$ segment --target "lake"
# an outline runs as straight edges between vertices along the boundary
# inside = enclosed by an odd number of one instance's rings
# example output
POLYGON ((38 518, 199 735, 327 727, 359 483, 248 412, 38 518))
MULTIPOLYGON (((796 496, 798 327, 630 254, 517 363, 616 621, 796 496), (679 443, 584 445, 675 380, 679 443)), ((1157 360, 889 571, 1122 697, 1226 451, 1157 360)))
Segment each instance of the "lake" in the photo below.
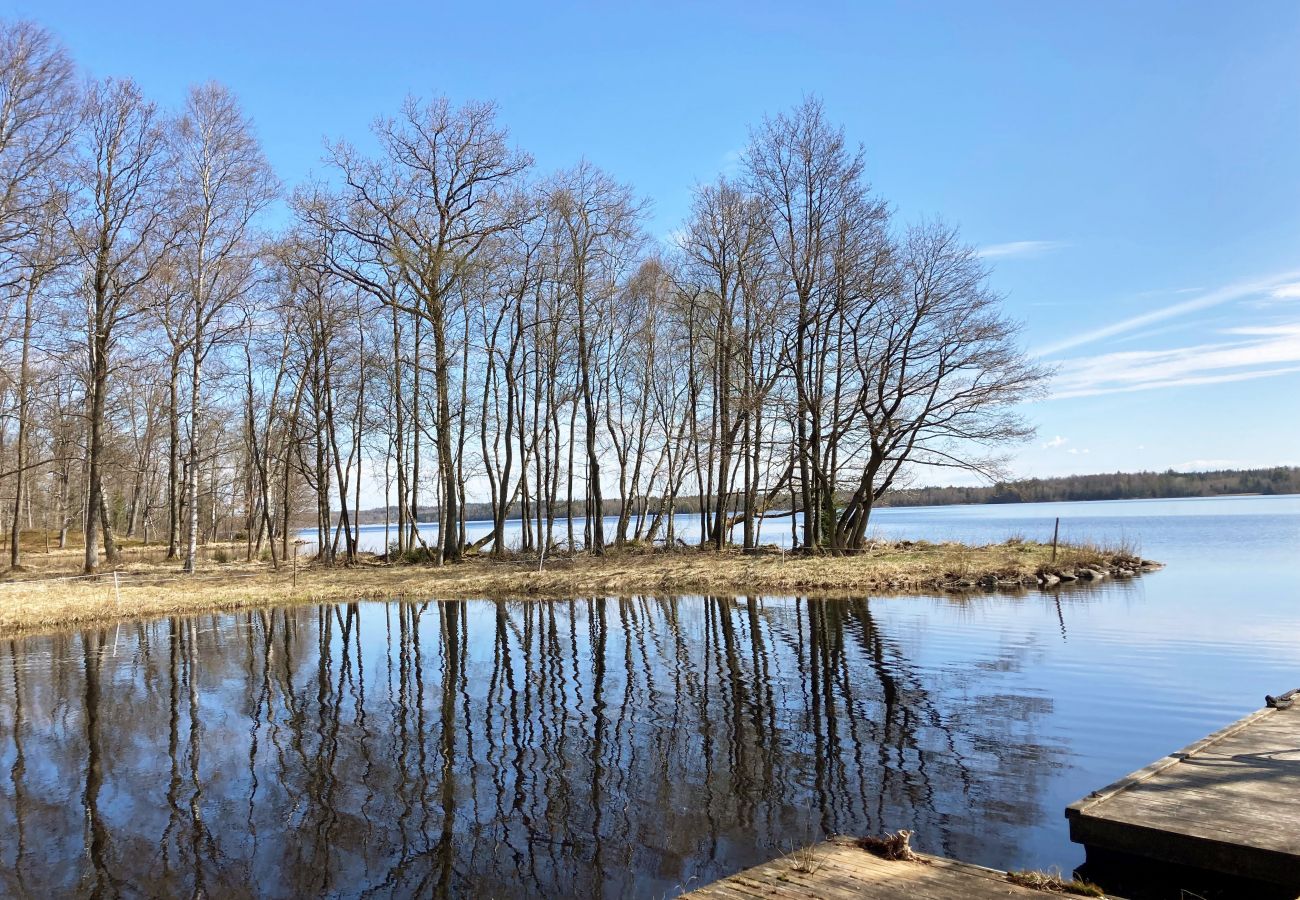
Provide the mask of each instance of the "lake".
POLYGON ((1068 841, 1063 809, 1070 802, 1262 705, 1264 695, 1300 686, 1299 496, 892 509, 877 511, 873 526, 889 537, 991 541, 1014 535, 1046 538, 1059 515, 1063 538, 1126 539, 1169 567, 1138 579, 1045 592, 805 601, 790 597, 657 597, 351 604, 167 619, 0 643, 0 893, 18 896, 170 895, 199 892, 213 896, 670 896, 830 834, 912 829, 918 849, 996 867, 1073 868, 1083 853, 1068 841))

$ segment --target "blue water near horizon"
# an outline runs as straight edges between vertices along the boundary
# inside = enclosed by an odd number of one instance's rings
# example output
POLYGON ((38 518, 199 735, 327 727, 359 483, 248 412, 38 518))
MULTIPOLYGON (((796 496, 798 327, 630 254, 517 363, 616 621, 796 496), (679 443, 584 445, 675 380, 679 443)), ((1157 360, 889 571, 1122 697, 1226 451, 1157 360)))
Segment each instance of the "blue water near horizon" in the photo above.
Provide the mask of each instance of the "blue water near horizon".
MULTIPOLYGON (((1049 542, 1059 517, 1061 541, 1125 542, 1150 555, 1147 548, 1163 546, 1168 521, 1221 517, 1256 517, 1300 514, 1300 495, 1231 495, 1210 497, 949 505, 905 507, 879 507, 873 511, 868 532, 872 536, 888 539, 998 543, 1014 537, 1049 542)), ((359 526, 361 551, 383 553, 386 532, 390 542, 397 540, 395 526, 370 524, 359 526)), ((793 543, 788 518, 764 521, 760 535, 761 544, 788 547, 793 543)), ((700 541, 699 516, 678 514, 675 535, 688 543, 700 541)), ((467 539, 471 542, 489 533, 494 525, 490 520, 470 520, 466 522, 467 539)), ((522 525, 520 519, 509 519, 507 523, 507 546, 517 548, 522 525)), ((433 547, 439 530, 436 521, 419 523, 420 535, 433 547)), ((566 518, 556 519, 555 535, 560 541, 566 539, 566 518)), ((613 533, 618 517, 608 515, 604 520, 607 538, 613 533)), ((314 544, 315 529, 299 529, 298 536, 314 544)), ((574 517, 575 534, 580 543, 585 519, 574 517)), ((1187 527, 1195 530, 1196 522, 1186 522, 1187 527)))

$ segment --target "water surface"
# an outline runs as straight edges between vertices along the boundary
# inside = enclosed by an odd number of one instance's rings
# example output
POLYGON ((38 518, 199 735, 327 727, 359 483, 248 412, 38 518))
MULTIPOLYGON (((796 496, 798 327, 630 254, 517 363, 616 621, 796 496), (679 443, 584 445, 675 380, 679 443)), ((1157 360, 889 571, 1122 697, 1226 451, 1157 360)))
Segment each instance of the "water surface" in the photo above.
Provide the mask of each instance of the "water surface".
POLYGON ((1064 805, 1261 705, 1263 694, 1300 685, 1300 602, 1292 571, 1300 543, 1300 497, 886 510, 875 523, 895 536, 982 540, 1044 533, 1059 514, 1066 535, 1133 540, 1168 569, 1133 581, 1058 592, 810 601, 788 597, 657 597, 351 604, 173 619, 0 643, 0 891, 15 896, 173 895, 488 896, 670 896, 829 833, 912 828, 922 849, 988 865, 1072 868, 1083 856, 1067 839, 1064 805))

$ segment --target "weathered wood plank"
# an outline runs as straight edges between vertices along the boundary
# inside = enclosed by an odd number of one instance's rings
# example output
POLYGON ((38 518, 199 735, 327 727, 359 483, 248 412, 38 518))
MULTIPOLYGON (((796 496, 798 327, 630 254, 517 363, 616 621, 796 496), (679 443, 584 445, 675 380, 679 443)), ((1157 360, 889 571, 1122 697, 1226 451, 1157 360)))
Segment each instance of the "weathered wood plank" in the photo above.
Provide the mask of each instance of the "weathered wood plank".
POLYGON ((1215 872, 1225 875, 1300 887, 1300 704, 1287 709, 1262 709, 1074 803, 1067 810, 1072 839, 1089 847, 1215 872))
POLYGON ((852 839, 836 838, 815 846, 809 867, 792 856, 781 857, 693 891, 685 896, 699 900, 872 900, 905 896, 914 900, 989 900, 996 898, 1043 898, 1043 893, 1009 883, 1004 873, 965 863, 918 854, 918 861, 887 861, 857 847, 852 839))

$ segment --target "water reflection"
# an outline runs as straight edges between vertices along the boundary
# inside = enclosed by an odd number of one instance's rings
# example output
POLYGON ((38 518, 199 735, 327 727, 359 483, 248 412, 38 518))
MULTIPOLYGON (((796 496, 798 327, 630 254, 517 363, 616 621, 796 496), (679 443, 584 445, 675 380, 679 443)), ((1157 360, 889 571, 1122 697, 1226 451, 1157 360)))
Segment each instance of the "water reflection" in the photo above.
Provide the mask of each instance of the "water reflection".
POLYGON ((715 878, 827 833, 912 827, 924 849, 969 860, 1012 859, 1025 830, 1056 822, 1061 812, 1044 804, 1042 785, 1064 758, 1065 749, 1036 733, 1052 701, 1032 691, 1008 691, 998 673, 1017 670, 1038 651, 1032 642, 1001 641, 961 669, 922 667, 874 615, 872 602, 753 598, 648 598, 355 604, 165 620, 0 645, 0 811, 0 890, 15 895, 394 896, 664 896, 715 878))

